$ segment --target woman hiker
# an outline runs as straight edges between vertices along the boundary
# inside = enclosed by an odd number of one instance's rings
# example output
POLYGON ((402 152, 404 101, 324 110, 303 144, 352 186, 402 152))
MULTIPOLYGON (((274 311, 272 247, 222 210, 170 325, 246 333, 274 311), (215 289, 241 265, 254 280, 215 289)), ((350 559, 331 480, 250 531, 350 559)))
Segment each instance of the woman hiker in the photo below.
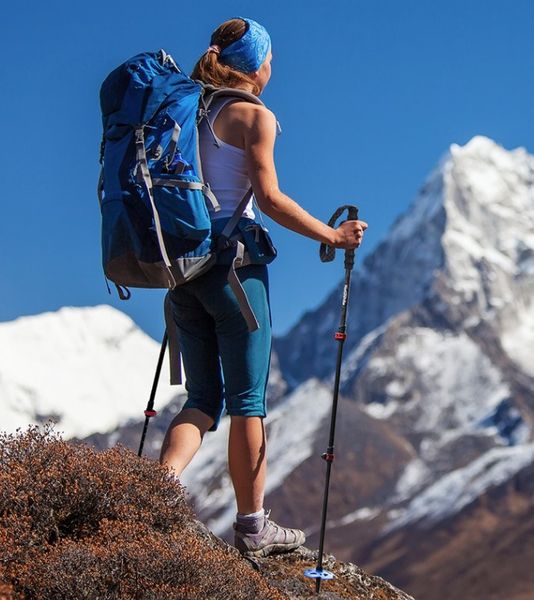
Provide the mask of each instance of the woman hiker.
MULTIPOLYGON (((228 451, 229 471, 235 493, 238 511, 234 525, 236 547, 243 554, 261 556, 292 550, 304 544, 305 538, 303 531, 281 527, 269 519, 263 508, 266 473, 265 396, 271 352, 271 330, 267 266, 254 264, 240 268, 237 272, 260 326, 255 332, 249 332, 236 298, 227 282, 228 264, 218 264, 202 276, 176 288, 170 294, 186 375, 187 400, 181 411, 172 421, 164 439, 160 460, 179 477, 200 447, 205 433, 216 429, 225 405, 231 420, 228 451)), ((215 99, 207 118, 202 121, 199 134, 201 159, 204 175, 221 206, 221 210, 213 215, 213 230, 221 230, 251 185, 260 210, 281 225, 302 235, 337 248, 352 249, 360 246, 367 224, 362 221, 346 221, 335 230, 313 217, 279 189, 273 155, 277 124, 274 114, 264 106, 232 97, 215 99)), ((192 78, 219 87, 237 88, 259 96, 271 77, 271 38, 262 26, 250 19, 235 18, 225 22, 214 31, 209 47, 195 66, 192 78)), ((241 223, 252 223, 256 217, 250 200, 242 216, 241 223)))

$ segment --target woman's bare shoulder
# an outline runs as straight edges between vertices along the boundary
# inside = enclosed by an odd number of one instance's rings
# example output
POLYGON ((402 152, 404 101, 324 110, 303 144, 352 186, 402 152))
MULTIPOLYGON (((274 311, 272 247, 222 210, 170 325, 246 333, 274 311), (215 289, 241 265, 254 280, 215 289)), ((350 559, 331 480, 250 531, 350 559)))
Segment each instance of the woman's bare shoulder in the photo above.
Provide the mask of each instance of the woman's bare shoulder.
POLYGON ((235 120, 236 124, 241 122, 245 127, 258 126, 269 126, 276 123, 276 118, 273 112, 264 105, 257 104, 243 100, 244 101, 238 100, 240 101, 232 102, 226 109, 226 113, 231 120, 235 120))

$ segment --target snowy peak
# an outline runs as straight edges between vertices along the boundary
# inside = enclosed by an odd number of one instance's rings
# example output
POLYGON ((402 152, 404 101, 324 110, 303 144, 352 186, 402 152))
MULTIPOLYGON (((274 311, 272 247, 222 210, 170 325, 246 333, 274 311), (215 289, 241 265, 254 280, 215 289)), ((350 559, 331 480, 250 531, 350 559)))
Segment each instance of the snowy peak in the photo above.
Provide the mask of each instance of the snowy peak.
POLYGON ((401 239, 406 239, 428 226, 439 210, 445 210, 444 232, 460 232, 479 241, 483 236, 491 246, 495 241, 500 249, 515 259, 519 254, 509 251, 517 249, 512 243, 504 239, 511 227, 525 233, 532 243, 534 219, 534 156, 529 155, 523 147, 509 152, 490 139, 483 136, 476 136, 463 146, 453 144, 430 175, 409 209, 394 225, 388 236, 388 243, 394 243, 401 239))
POLYGON ((0 330, 6 335, 12 332, 28 341, 36 342, 47 340, 53 340, 55 349, 61 353, 65 346, 72 351, 72 345, 85 348, 85 343, 103 342, 111 347, 119 345, 131 334, 135 333, 137 328, 133 321, 123 313, 107 305, 101 305, 93 307, 64 307, 55 312, 48 312, 37 315, 20 317, 10 322, 0 323, 0 330))
MULTIPOLYGON (((447 155, 448 160, 454 162, 456 166, 463 165, 466 172, 469 171, 473 181, 477 180, 477 186, 482 185, 484 177, 478 177, 477 174, 487 175, 487 170, 496 171, 513 186, 517 183, 517 175, 531 183, 534 183, 534 157, 527 152, 525 148, 521 147, 511 150, 507 150, 493 140, 484 136, 479 135, 474 137, 465 145, 452 144, 447 155)), ((493 190, 490 181, 486 181, 487 194, 491 194, 493 190)))
MULTIPOLYGON (((464 147, 453 145, 443 167, 443 204, 446 217, 442 243, 444 259, 444 268, 436 285, 439 295, 446 298, 446 303, 457 305, 454 320, 476 324, 477 319, 516 320, 532 311, 530 299, 534 287, 534 158, 521 148, 513 151, 507 151, 489 139, 479 136, 474 138, 464 147), (504 315, 503 307, 512 308, 504 315)), ((507 324, 503 322, 496 324, 503 330, 507 324)))
POLYGON ((528 252, 534 250, 534 157, 527 154, 524 148, 509 152, 486 138, 477 137, 464 147, 452 146, 450 159, 445 173, 446 189, 444 200, 448 219, 446 246, 452 251, 464 242, 475 259, 485 258, 503 269, 514 273, 524 268, 528 252))
MULTIPOLYGON (((523 149, 508 151, 488 138, 477 136, 464 146, 452 145, 426 181, 409 210, 399 218, 384 241, 355 270, 349 317, 351 338, 356 341, 399 314, 430 301, 436 314, 452 327, 474 326, 482 320, 494 320, 501 334, 518 327, 523 319, 534 323, 534 306, 531 301, 534 290, 534 158, 523 149), (513 311, 502 310, 512 304, 513 311)), ((340 290, 335 290, 319 309, 305 315, 290 333, 275 342, 283 373, 294 385, 312 376, 326 377, 333 368, 332 353, 324 342, 335 328, 338 319, 340 290)), ((525 362, 508 338, 506 342, 517 362, 525 362)))
POLYGON ((521 148, 509 152, 485 136, 476 136, 464 146, 453 144, 429 177, 411 207, 394 225, 386 240, 366 261, 365 278, 383 281, 383 294, 397 298, 383 316, 390 316, 426 298, 442 297, 442 304, 463 305, 462 310, 456 311, 452 319, 460 323, 468 319, 494 317, 501 307, 519 301, 530 314, 530 297, 533 291, 534 257, 534 157, 521 148), (391 277, 383 277, 386 270, 390 271, 391 277))
MULTIPOLYGON (((86 308, 65 307, 57 311, 34 316, 22 317, 10 322, 0 323, 0 403, 2 407, 1 429, 9 431, 53 417, 58 423, 58 430, 63 431, 67 437, 77 436, 82 437, 92 433, 110 431, 134 416, 142 415, 152 380, 158 354, 158 343, 141 331, 128 316, 108 305, 86 308)), ((158 392, 158 405, 165 405, 179 390, 168 385, 168 368, 166 364, 158 392)))

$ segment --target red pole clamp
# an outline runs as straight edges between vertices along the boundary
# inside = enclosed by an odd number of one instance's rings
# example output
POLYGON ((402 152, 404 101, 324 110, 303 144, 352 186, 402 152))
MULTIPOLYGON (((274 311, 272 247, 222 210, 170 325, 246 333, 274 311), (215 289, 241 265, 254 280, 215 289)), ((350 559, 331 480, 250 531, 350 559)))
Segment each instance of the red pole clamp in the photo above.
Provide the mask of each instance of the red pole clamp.
POLYGON ((338 340, 342 341, 346 340, 348 334, 340 332, 336 332, 334 336, 335 339, 338 340))
POLYGON ((328 462, 332 463, 334 460, 334 454, 332 453, 324 453, 320 456, 327 462, 328 462))
POLYGON ((146 417, 153 417, 157 415, 157 411, 153 410, 145 410, 144 413, 146 417))

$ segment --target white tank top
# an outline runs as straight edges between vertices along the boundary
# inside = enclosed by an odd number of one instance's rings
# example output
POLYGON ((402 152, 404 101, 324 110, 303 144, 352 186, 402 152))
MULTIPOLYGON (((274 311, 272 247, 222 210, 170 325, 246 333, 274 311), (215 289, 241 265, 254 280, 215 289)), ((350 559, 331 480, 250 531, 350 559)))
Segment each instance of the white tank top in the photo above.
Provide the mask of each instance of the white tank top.
MULTIPOLYGON (((212 127, 221 110, 236 98, 222 98, 214 100, 207 117, 201 121, 199 129, 199 140, 202 169, 204 181, 209 184, 222 209, 215 213, 210 206, 210 215, 213 220, 231 217, 246 192, 250 189, 251 185, 247 170, 244 150, 223 141, 210 131, 206 118, 212 127), (219 145, 214 144, 216 139, 219 145)), ((251 199, 242 215, 251 219, 255 218, 251 199)))

